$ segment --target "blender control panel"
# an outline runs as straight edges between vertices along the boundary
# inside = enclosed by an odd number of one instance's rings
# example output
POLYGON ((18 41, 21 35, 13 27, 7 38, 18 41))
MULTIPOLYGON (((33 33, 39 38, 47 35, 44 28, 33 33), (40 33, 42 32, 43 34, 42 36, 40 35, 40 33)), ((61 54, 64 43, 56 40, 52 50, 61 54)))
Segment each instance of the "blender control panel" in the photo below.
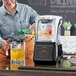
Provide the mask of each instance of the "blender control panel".
POLYGON ((35 51, 36 49, 35 54, 35 58, 40 59, 44 59, 42 60, 48 59, 46 60, 51 59, 52 59, 53 55, 52 57, 53 53, 52 55, 53 51, 53 47, 49 45, 47 47, 42 45, 39 45, 35 46, 35 51))

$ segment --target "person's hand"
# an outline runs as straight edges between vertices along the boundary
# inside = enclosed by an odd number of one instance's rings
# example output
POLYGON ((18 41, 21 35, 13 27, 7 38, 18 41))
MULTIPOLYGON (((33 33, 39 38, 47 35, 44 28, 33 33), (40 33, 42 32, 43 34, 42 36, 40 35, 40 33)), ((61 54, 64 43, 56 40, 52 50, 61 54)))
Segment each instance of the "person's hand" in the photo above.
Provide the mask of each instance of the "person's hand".
POLYGON ((34 31, 34 24, 30 26, 29 29, 30 30, 34 31))
POLYGON ((4 40, 1 45, 2 49, 2 50, 7 51, 9 49, 9 45, 10 39, 6 40, 4 40))

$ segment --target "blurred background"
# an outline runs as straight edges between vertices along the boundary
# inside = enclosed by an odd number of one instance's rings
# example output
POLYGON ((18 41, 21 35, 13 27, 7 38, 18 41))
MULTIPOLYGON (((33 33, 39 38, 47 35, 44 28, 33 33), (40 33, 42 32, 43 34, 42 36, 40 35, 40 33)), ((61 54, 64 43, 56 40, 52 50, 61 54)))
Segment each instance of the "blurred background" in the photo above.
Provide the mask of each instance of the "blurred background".
MULTIPOLYGON (((18 0, 18 2, 26 4, 30 6, 34 9, 41 15, 58 15, 63 17, 63 22, 66 21, 70 21, 70 22, 72 25, 71 30, 70 28, 71 34, 71 36, 76 36, 76 27, 73 25, 76 24, 76 5, 74 1, 76 0, 18 0)), ((64 29, 65 28, 61 27, 61 35, 64 35, 64 29)), ((0 1, 0 7, 2 4, 1 0, 0 1)))

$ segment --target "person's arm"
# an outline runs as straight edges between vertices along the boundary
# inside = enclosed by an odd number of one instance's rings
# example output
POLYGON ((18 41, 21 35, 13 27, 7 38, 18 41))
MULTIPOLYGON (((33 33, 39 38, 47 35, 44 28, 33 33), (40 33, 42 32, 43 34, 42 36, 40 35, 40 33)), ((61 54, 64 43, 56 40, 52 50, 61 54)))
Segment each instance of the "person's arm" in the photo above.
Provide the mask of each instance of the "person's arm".
POLYGON ((2 50, 7 51, 8 51, 9 47, 9 45, 10 39, 6 40, 4 40, 1 45, 2 50))
MULTIPOLYGON (((0 49, 1 49, 5 51, 9 49, 9 42, 10 42, 10 39, 7 40, 5 40, 1 37, 1 34, 0 34, 0 49)), ((1 32, 0 32, 1 33, 1 32)))
POLYGON ((34 31, 34 29, 35 23, 34 25, 36 17, 40 15, 35 11, 35 10, 30 7, 30 22, 31 26, 29 27, 29 31, 30 30, 34 31))
POLYGON ((31 25, 35 23, 35 20, 38 15, 39 17, 39 15, 35 10, 30 7, 30 23, 31 25))
POLYGON ((5 40, 1 38, 1 34, 0 36, 0 50, 1 48, 2 42, 5 40))
MULTIPOLYGON (((0 31, 0 50, 1 48, 2 43, 4 40, 1 36, 1 30, 0 31)), ((1 26, 0 28, 1 29, 1 26)))

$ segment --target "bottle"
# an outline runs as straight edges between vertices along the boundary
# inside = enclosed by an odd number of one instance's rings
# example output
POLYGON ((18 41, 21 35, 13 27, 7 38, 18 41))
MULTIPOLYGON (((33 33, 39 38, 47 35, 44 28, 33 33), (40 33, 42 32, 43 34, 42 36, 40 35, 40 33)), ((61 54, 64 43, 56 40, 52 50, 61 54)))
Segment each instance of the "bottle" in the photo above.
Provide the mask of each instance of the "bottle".
POLYGON ((25 29, 27 30, 21 30, 17 33, 22 34, 29 34, 32 38, 35 37, 35 32, 32 32, 32 30, 25 29))
POLYGON ((32 30, 31 30, 25 29, 27 30, 21 30, 17 33, 22 34, 31 34, 32 32, 32 30))

